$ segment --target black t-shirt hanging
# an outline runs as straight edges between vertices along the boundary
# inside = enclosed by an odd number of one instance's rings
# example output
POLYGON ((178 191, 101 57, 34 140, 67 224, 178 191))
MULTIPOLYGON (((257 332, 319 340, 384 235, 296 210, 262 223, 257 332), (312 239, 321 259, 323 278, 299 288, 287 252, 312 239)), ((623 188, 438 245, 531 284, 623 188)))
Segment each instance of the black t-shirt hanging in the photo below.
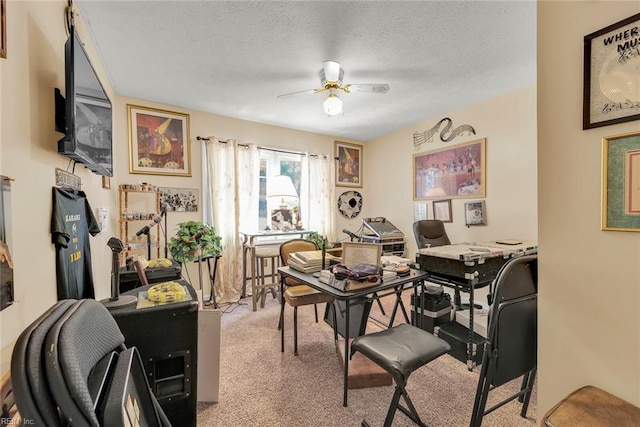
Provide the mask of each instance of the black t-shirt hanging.
POLYGON ((53 204, 51 222, 52 243, 56 245, 56 268, 58 300, 71 298, 76 299, 95 298, 92 276, 91 258, 89 237, 89 233, 93 236, 99 233, 100 229, 84 192, 54 187, 52 194, 53 204))

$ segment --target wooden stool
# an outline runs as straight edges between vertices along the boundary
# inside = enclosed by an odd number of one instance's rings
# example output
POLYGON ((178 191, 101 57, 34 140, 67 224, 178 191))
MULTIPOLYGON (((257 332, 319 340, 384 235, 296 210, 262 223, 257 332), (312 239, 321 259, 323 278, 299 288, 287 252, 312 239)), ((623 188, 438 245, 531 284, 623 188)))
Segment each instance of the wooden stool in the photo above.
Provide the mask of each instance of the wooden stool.
POLYGON ((594 386, 585 386, 571 393, 545 414, 542 425, 548 427, 571 427, 578 426, 601 427, 637 427, 640 419, 640 408, 594 386))
POLYGON ((268 246, 259 246, 255 248, 256 276, 252 283, 252 294, 253 310, 256 311, 258 301, 261 300, 260 304, 261 308, 265 308, 266 292, 268 288, 275 299, 277 296, 277 291, 279 287, 277 269, 280 265, 279 256, 279 246, 270 245, 268 246), (270 273, 266 274, 265 264, 265 260, 270 260, 270 273), (270 281, 265 283, 266 277, 270 277, 270 281))

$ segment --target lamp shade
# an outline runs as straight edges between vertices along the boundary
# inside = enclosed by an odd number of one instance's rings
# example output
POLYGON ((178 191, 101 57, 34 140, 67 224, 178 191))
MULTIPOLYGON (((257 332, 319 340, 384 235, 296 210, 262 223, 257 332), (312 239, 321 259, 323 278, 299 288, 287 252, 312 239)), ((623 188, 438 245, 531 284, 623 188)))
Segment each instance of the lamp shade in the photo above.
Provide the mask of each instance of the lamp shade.
POLYGON ((343 103, 341 99, 337 95, 330 93, 328 97, 324 102, 324 110, 326 114, 330 116, 334 116, 338 115, 342 113, 342 107, 343 103))
POLYGON ((267 182, 266 197, 278 197, 284 199, 285 197, 292 198, 297 198, 298 194, 290 177, 285 175, 278 175, 274 176, 268 177, 267 182))

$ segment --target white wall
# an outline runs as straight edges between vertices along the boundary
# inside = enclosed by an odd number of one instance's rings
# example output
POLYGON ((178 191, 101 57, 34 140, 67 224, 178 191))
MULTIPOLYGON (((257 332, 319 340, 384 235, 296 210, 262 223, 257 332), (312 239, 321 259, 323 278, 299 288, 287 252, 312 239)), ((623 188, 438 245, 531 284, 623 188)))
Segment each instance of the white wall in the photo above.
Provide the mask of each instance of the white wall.
POLYGON ((601 141, 603 137, 639 131, 640 125, 638 121, 583 131, 582 126, 583 40, 584 36, 640 12, 637 2, 596 1, 592 2, 538 2, 538 146, 540 271, 539 276, 539 366, 538 408, 540 416, 570 391, 587 384, 596 385, 636 405, 640 405, 640 282, 640 233, 601 231, 601 141))
MULTIPOLYGON (((2 124, 0 138, 1 163, 0 173, 16 179, 12 184, 12 223, 15 296, 17 302, 0 313, 0 347, 4 347, 15 339, 22 329, 56 300, 55 251, 50 234, 51 192, 55 182, 55 168, 67 169, 68 160, 57 154, 57 141, 62 135, 54 131, 54 87, 64 88, 64 45, 66 38, 64 27, 65 1, 44 1, 40 2, 8 1, 7 6, 7 58, 0 60, 2 124)), ((110 251, 106 245, 109 236, 101 233, 91 238, 93 270, 99 288, 109 289, 110 251)), ((110 192, 101 188, 101 178, 78 165, 74 171, 82 180, 82 187, 94 208, 100 206, 114 206, 110 192)), ((105 297, 107 293, 101 292, 97 297, 105 297)), ((3 351, 2 367, 6 362, 3 351)), ((111 94, 108 82, 105 89, 111 94)))
POLYGON ((365 201, 363 211, 364 217, 384 216, 405 234, 407 256, 413 257, 417 249, 412 229, 414 218, 414 203, 426 203, 432 219, 432 200, 413 201, 413 154, 426 152, 486 138, 486 198, 461 198, 452 200, 452 223, 445 224, 448 236, 453 243, 486 241, 504 238, 537 240, 536 121, 536 87, 532 85, 463 109, 426 120, 421 123, 367 143, 365 147, 365 201), (413 133, 429 129, 444 117, 452 118, 454 127, 464 124, 472 125, 477 134, 461 136, 448 143, 441 142, 438 132, 431 143, 422 144, 416 151, 413 144, 413 133), (466 227, 464 217, 464 202, 484 200, 486 204, 487 226, 466 227))

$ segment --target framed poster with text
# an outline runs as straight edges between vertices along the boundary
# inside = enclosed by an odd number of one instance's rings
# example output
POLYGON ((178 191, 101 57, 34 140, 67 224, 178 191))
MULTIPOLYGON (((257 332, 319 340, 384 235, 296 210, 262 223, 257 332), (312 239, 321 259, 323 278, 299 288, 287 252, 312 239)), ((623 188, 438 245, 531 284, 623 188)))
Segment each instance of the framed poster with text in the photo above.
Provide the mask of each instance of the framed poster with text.
POLYGON ((640 13, 609 26, 584 37, 584 84, 583 107, 583 129, 587 129, 626 122, 640 119, 640 51, 638 44, 640 37, 640 13))

